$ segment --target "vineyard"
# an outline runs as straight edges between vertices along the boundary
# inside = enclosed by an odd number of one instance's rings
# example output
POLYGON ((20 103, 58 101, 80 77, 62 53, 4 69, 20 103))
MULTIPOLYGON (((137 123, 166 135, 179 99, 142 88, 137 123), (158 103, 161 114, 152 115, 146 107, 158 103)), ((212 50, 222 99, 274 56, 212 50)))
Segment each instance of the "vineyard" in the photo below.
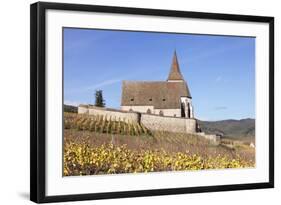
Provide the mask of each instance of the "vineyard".
POLYGON ((121 121, 121 119, 107 119, 106 116, 100 115, 94 116, 84 115, 80 115, 68 113, 65 113, 65 117, 64 124, 65 129, 73 129, 103 133, 113 134, 136 135, 150 135, 151 133, 148 129, 141 125, 137 123, 132 123, 121 121))
POLYGON ((191 170, 215 169, 255 167, 255 149, 248 146, 241 146, 230 149, 224 146, 214 146, 207 140, 194 135, 185 133, 151 132, 144 127, 133 123, 127 123, 111 119, 107 120, 104 116, 91 116, 65 113, 64 148, 64 167, 63 171, 65 176, 102 174, 135 173, 141 172, 191 170))
POLYGON ((215 157, 202 158, 200 155, 190 155, 188 152, 184 153, 180 153, 169 154, 164 150, 143 150, 139 152, 127 149, 126 145, 119 146, 115 146, 112 144, 104 144, 100 147, 92 148, 86 142, 79 144, 67 142, 65 146, 64 163, 64 175, 67 176, 84 175, 103 174, 126 173, 151 172, 156 171, 173 171, 213 169, 232 168, 252 167, 254 163, 245 161, 239 158, 235 159, 231 159, 219 155, 215 157))

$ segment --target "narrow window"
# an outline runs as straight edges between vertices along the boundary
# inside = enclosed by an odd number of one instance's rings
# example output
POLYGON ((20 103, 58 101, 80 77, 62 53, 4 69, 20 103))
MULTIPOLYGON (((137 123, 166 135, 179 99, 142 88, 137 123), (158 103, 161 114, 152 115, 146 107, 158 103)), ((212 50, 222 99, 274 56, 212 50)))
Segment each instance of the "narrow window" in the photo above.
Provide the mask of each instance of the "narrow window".
POLYGON ((150 98, 149 101, 152 101, 152 98, 150 98))
POLYGON ((165 97, 164 99, 161 100, 166 101, 165 97))
POLYGON ((151 114, 151 110, 149 109, 147 109, 147 114, 151 114))
POLYGON ((190 104, 188 102, 187 104, 187 117, 190 118, 191 116, 190 104))
POLYGON ((186 117, 185 112, 185 105, 182 101, 181 106, 181 117, 185 118, 186 117))
POLYGON ((131 101, 134 101, 134 98, 131 98, 131 101))

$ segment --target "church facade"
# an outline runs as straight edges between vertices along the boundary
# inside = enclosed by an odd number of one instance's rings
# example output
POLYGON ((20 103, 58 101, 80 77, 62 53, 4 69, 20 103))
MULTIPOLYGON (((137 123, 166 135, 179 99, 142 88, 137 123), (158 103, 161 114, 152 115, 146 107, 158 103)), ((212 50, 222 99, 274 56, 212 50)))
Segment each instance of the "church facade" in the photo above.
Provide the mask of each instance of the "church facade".
POLYGON ((192 104, 192 98, 188 86, 181 73, 176 51, 175 51, 173 57, 169 75, 166 81, 122 81, 122 87, 121 110, 128 111, 144 113, 153 114, 162 116, 166 116, 186 118, 194 118, 194 110, 192 104))

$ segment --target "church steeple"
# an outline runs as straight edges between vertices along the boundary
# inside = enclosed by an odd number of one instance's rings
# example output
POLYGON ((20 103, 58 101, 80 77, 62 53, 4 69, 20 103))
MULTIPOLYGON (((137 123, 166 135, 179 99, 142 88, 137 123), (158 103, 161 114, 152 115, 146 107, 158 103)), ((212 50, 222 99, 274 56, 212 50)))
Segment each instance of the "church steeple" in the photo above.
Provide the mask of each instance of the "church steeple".
POLYGON ((179 64, 178 62, 176 50, 175 49, 172 62, 170 71, 167 81, 184 81, 184 79, 180 71, 179 64))

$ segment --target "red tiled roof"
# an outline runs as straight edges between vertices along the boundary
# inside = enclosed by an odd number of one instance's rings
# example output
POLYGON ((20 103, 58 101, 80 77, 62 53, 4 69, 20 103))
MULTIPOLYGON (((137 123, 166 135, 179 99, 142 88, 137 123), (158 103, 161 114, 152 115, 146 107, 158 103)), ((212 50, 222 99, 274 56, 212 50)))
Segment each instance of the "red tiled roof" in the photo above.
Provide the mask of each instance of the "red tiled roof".
POLYGON ((191 97, 189 90, 185 82, 178 82, 156 81, 123 81, 122 88, 122 93, 121 106, 138 106, 151 105, 155 107, 153 108, 160 109, 180 109, 180 97, 191 97))

